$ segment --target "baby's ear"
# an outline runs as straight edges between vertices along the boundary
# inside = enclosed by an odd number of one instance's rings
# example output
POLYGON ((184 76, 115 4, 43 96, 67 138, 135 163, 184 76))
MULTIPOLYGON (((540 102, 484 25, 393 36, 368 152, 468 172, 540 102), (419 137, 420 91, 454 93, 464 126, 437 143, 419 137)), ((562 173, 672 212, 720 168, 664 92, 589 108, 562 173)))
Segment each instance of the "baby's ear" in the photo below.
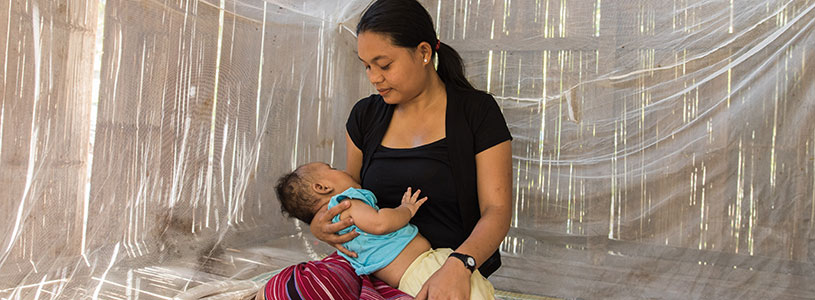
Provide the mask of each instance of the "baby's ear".
POLYGON ((312 184, 312 188, 315 193, 322 195, 331 193, 334 189, 330 186, 322 182, 315 182, 312 184))

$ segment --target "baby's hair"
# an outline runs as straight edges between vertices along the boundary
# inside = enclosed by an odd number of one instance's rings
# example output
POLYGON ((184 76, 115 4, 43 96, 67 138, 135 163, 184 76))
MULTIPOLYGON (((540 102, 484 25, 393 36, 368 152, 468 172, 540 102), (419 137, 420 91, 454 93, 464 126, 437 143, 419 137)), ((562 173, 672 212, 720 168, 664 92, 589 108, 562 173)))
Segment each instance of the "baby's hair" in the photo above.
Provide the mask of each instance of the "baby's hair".
POLYGON ((306 166, 301 166, 290 173, 284 175, 279 178, 275 189, 278 199, 281 205, 281 212, 288 217, 294 217, 308 224, 310 224, 315 214, 311 209, 319 200, 310 188, 311 181, 302 174, 302 169, 306 166))

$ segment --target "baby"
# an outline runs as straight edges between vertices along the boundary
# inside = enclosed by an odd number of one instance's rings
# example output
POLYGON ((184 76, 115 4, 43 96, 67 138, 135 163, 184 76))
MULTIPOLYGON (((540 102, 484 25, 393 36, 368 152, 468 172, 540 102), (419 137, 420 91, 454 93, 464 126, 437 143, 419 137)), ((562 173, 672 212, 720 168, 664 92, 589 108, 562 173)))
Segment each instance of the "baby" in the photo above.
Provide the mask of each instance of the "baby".
MULTIPOLYGON (((343 201, 351 201, 351 206, 331 221, 336 222, 349 217, 354 220, 354 225, 342 230, 340 235, 355 229, 361 235, 342 245, 347 249, 357 253, 357 257, 350 257, 342 253, 339 253, 350 262, 358 275, 372 274, 388 284, 414 296, 420 291, 423 284, 435 271, 439 269, 453 252, 450 248, 431 249, 429 241, 419 234, 416 226, 408 223, 428 197, 419 198, 420 190, 412 192, 410 187, 403 195, 401 205, 396 208, 378 208, 376 199, 372 192, 360 188, 359 184, 347 173, 320 162, 314 162, 300 166, 294 171, 281 177, 278 181, 276 191, 283 213, 309 224, 318 210, 325 206, 329 209, 343 201)), ((470 279, 471 285, 471 299, 494 299, 494 288, 475 268, 470 279)))

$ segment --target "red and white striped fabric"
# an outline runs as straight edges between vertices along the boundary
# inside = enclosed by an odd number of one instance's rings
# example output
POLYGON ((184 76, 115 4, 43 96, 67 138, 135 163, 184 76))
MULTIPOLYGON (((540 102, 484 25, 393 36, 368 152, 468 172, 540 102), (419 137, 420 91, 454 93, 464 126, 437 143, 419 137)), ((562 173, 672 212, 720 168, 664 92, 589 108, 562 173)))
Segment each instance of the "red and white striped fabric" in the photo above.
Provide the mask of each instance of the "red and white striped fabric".
POLYGON ((402 300, 413 299, 412 297, 388 285, 382 281, 370 276, 358 276, 349 262, 335 252, 322 260, 306 262, 288 267, 270 279, 266 286, 264 295, 267 300, 309 300, 314 299, 359 300, 402 300))

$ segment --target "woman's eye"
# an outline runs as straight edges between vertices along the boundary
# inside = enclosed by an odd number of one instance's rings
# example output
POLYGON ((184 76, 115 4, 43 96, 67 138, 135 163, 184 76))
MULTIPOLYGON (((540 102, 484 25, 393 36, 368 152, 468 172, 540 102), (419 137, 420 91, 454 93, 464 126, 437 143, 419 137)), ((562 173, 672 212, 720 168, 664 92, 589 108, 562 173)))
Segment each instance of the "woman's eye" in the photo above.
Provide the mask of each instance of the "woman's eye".
POLYGON ((381 69, 385 70, 389 69, 389 68, 391 64, 386 64, 388 65, 383 66, 381 69))

